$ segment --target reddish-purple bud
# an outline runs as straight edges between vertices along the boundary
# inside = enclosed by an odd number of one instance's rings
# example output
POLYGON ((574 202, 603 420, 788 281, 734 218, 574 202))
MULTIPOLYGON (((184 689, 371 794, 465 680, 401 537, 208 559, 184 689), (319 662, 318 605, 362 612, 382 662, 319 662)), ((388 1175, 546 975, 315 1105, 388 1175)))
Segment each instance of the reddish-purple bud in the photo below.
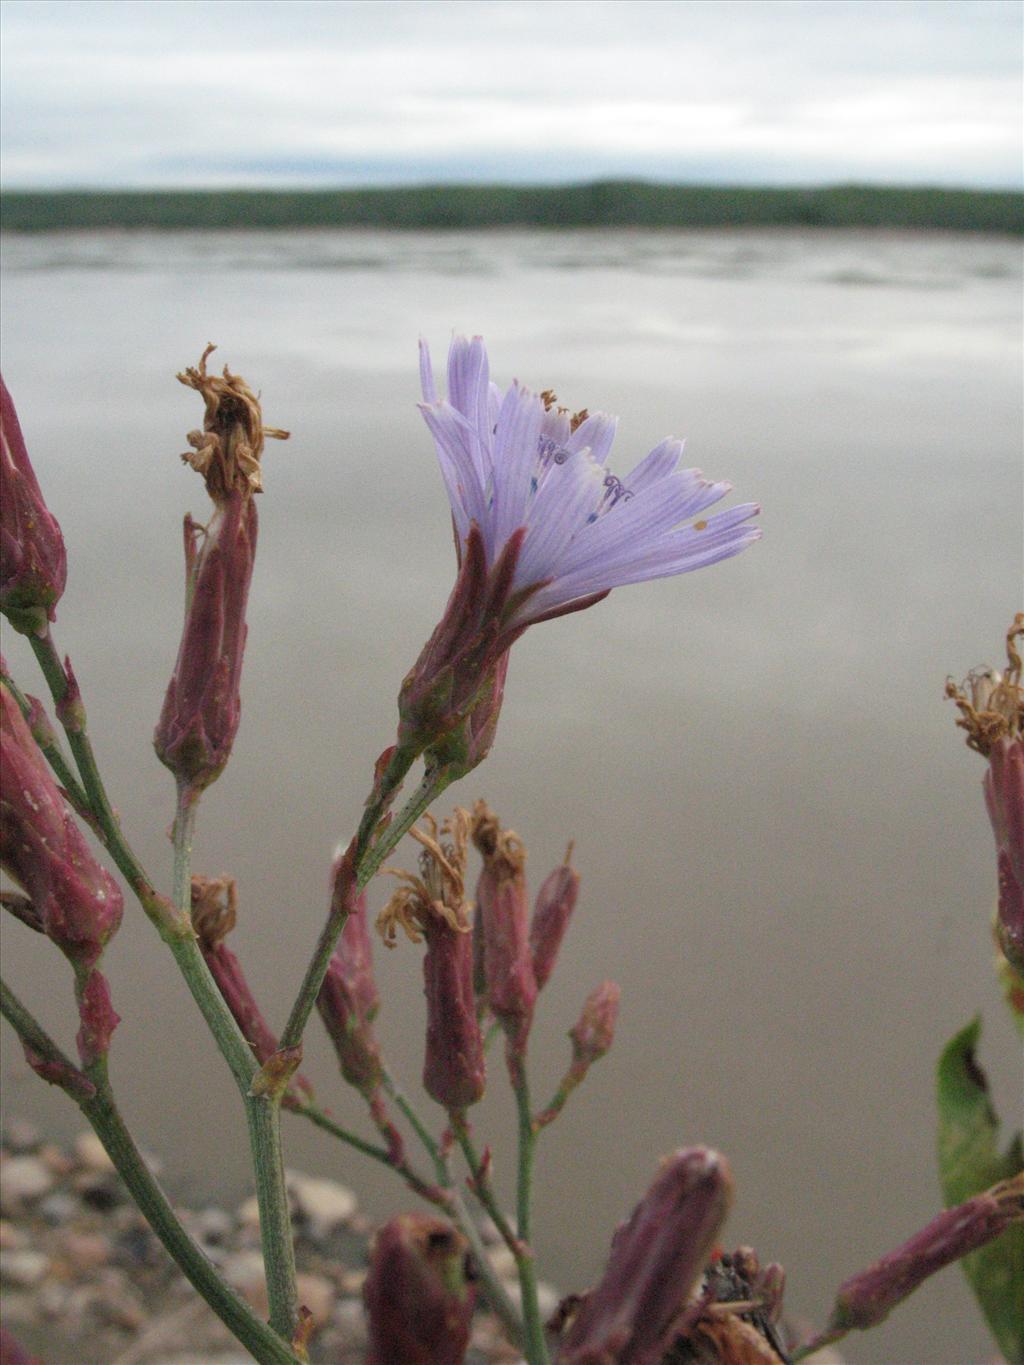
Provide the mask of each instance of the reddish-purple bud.
POLYGON ((30 461, 11 396, 0 377, 0 608, 19 632, 43 636, 55 615, 55 607, 64 591, 66 579, 66 553, 59 525, 48 510, 30 461))
POLYGON ((218 777, 228 760, 240 720, 240 683, 246 634, 245 612, 255 556, 258 520, 253 495, 261 490, 259 462, 266 436, 282 438, 288 434, 264 426, 259 401, 242 378, 225 369, 222 377, 207 374, 206 360, 212 347, 205 352, 198 368, 191 368, 177 378, 200 393, 206 403, 205 430, 188 435, 193 449, 182 457, 203 475, 215 510, 206 528, 185 517, 186 599, 185 622, 178 655, 153 740, 158 755, 184 788, 196 795, 218 777))
POLYGON ((879 1323, 926 1279, 937 1271, 989 1243, 1013 1223, 1024 1220, 1024 1176, 1023 1172, 958 1206, 946 1210, 900 1247, 845 1282, 838 1291, 828 1331, 837 1332, 869 1328, 879 1323))
POLYGON ((998 881, 998 904, 996 928, 1000 945, 1007 959, 1018 972, 1024 974, 1024 739, 1002 737, 993 744, 989 756, 989 766, 984 785, 986 803, 996 841, 998 881))
POLYGON ((364 1296, 368 1315, 369 1347, 366 1365, 461 1365, 467 1351, 476 1290, 467 1277, 467 1240, 447 1221, 422 1213, 401 1214, 380 1228, 373 1239, 364 1296))
POLYGON ((656 1179, 629 1219, 614 1234, 608 1265, 598 1286, 586 1295, 564 1338, 557 1359, 559 1365, 655 1365, 672 1342, 674 1328, 691 1295, 732 1202, 732 1178, 725 1158, 706 1148, 681 1149, 663 1162, 656 1179))
POLYGON ((402 884, 379 915, 377 923, 388 945, 393 947, 399 926, 414 943, 425 939, 424 986, 427 1003, 427 1028, 424 1085, 431 1097, 450 1111, 462 1112, 482 1096, 485 1084, 485 1062, 473 987, 473 942, 463 893, 470 824, 469 812, 458 807, 442 827, 440 839, 434 817, 425 816, 426 828, 414 828, 409 832, 423 846, 420 861, 421 876, 389 868, 402 884))
POLYGON ((278 1041, 256 1002, 239 960, 224 940, 235 926, 237 918, 237 883, 230 877, 208 878, 194 875, 191 885, 191 911, 192 921, 202 953, 220 992, 258 1061, 264 1065, 278 1050, 278 1041))
POLYGON ((423 1084, 428 1094, 449 1111, 463 1111, 482 1097, 487 1080, 482 1037, 477 1018, 473 984, 473 945, 471 933, 455 928, 442 916, 434 916, 425 925, 424 989, 427 1002, 427 1028, 423 1084))
POLYGON ((580 882, 579 875, 570 863, 572 848, 571 843, 564 863, 547 877, 537 893, 530 929, 530 943, 534 973, 538 989, 542 989, 553 971, 562 942, 577 901, 580 882))
POLYGON ((74 818, 43 759, 15 699, 7 687, 0 685, 0 759, 5 777, 0 808, 0 856, 4 870, 25 889, 41 928, 80 969, 93 966, 120 922, 123 908, 121 893, 111 876, 95 861, 74 818))
POLYGON ((342 1074, 346 1081, 367 1095, 373 1094, 380 1084, 382 1069, 379 1047, 372 1026, 380 1004, 373 969, 372 949, 367 922, 365 893, 356 896, 344 926, 337 950, 333 954, 317 1000, 317 1008, 335 1049, 342 1074))
POLYGON ((5 1327, 0 1327, 0 1365, 43 1365, 41 1358, 31 1355, 5 1327))
POLYGON ((573 1053, 572 1071, 580 1080, 592 1064, 605 1055, 612 1046, 621 997, 620 987, 613 981, 605 980, 586 999, 578 1021, 570 1031, 573 1053))
POLYGON ((477 888, 477 913, 480 917, 487 1005, 505 1030, 511 1054, 521 1055, 525 1047, 538 991, 529 940, 527 897, 525 879, 525 847, 514 832, 502 829, 496 815, 480 800, 473 807, 472 838, 484 861, 477 888))
POLYGON ((83 1067, 88 1068, 108 1053, 112 1036, 120 1018, 112 1006, 109 983, 99 970, 93 969, 84 974, 77 990, 80 1025, 76 1038, 79 1055, 83 1067))

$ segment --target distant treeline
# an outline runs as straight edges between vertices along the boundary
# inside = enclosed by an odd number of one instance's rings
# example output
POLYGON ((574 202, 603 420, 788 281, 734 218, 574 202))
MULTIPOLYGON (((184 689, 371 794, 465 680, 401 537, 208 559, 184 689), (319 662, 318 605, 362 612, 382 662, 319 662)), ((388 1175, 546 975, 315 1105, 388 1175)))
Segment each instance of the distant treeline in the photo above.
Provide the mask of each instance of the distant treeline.
POLYGON ((364 227, 407 229, 483 228, 516 226, 550 228, 616 227, 685 228, 744 226, 946 229, 1020 234, 1024 229, 1024 195, 1016 192, 887 187, 853 185, 806 189, 683 186, 622 181, 551 187, 480 185, 301 191, 258 190, 7 192, 0 196, 0 225, 14 232, 96 228, 201 229, 364 227))

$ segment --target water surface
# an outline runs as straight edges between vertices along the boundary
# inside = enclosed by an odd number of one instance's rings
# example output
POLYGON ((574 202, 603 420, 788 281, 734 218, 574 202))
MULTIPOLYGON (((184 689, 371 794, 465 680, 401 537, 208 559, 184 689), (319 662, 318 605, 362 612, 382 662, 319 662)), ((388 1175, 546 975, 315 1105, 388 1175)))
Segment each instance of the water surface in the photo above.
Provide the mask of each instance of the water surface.
MULTIPOLYGON (((943 680, 997 655, 1021 592, 1020 260, 1017 244, 997 238, 772 232, 348 233, 77 234, 4 240, 5 369, 43 485, 66 533, 72 572, 55 633, 76 664, 110 790, 147 868, 168 882, 172 784, 149 747, 181 624, 180 517, 204 509, 198 480, 176 460, 200 406, 172 377, 213 339, 221 357, 262 390, 267 420, 293 430, 291 443, 268 448, 240 737, 229 770, 203 803, 196 870, 237 876, 243 905, 235 943, 269 1017, 280 1027, 322 921, 329 855, 356 822, 375 756, 392 737, 396 688, 443 606, 453 571, 447 508, 428 436, 417 413, 416 336, 424 334, 442 355, 452 328, 485 334, 495 373, 622 416, 613 467, 621 474, 667 433, 687 436, 689 460, 763 505, 764 540, 736 560, 681 579, 624 589, 591 611, 533 629, 516 647, 494 755, 445 804, 484 795, 527 842, 535 885, 574 840, 584 887, 577 919, 535 1022, 535 1093, 543 1101, 567 1061, 566 1033, 589 989, 608 975, 624 989, 618 1041, 540 1147, 538 1237, 541 1272, 567 1290, 587 1284, 661 1154, 682 1143, 712 1142, 731 1157, 739 1191, 727 1237, 787 1265, 791 1309, 822 1322, 837 1281, 908 1235, 937 1210, 932 1073, 941 1044, 981 1008, 984 1055, 1006 1120, 1019 1118, 1019 1065, 989 965, 994 862, 980 794, 982 764, 957 738, 943 680)), ((114 1079, 142 1143, 162 1155, 170 1184, 194 1197, 242 1193, 247 1161, 238 1103, 169 959, 134 906, 107 958, 122 1023, 115 1040, 114 1079)), ((993 1354, 957 1272, 945 1272, 879 1331, 848 1344, 850 1362, 965 1365, 993 1354)), ((419 950, 406 944, 377 958, 385 1003, 380 1027, 396 1071, 414 1087, 423 1057, 419 950)), ((14 925, 6 935, 5 972, 53 1030, 71 1041, 68 973, 56 954, 14 925)), ((354 1183, 374 1216, 410 1202, 388 1176, 289 1119, 288 1162, 354 1183)), ((7 1106, 71 1133, 77 1115, 7 1048, 7 1106)), ((499 1063, 477 1121, 510 1198, 512 1115, 499 1063)), ((306 1068, 337 1113, 360 1123, 315 1026, 306 1068)), ((24 687, 38 689, 19 640, 5 646, 24 687)))

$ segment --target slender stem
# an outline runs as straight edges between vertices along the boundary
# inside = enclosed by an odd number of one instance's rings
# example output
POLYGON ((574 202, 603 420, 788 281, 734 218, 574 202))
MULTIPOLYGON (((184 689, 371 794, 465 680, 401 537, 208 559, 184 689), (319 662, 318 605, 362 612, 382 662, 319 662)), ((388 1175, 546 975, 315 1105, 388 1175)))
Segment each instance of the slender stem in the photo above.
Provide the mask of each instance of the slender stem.
POLYGON ((513 1077, 518 1119, 517 1231, 526 1251, 522 1258, 517 1258, 527 1342, 526 1349, 531 1365, 547 1365, 548 1355, 539 1305, 535 1263, 531 1246, 532 1202, 532 1182, 536 1132, 531 1111, 529 1090, 524 1056, 520 1056, 510 1068, 513 1077))
POLYGON ((102 1064, 91 1068, 87 1078, 68 1059, 6 985, 0 982, 0 1008, 27 1048, 44 1062, 63 1070, 70 1079, 63 1087, 80 1107, 100 1139, 132 1197, 166 1249, 193 1286, 260 1365, 300 1365, 300 1358, 222 1279, 219 1273, 184 1229, 167 1198, 146 1165, 117 1108, 102 1064))
MULTIPOLYGON (((404 775, 412 765, 415 756, 395 755, 387 773, 388 780, 365 811, 358 830, 352 873, 355 890, 362 890, 415 821, 452 780, 451 770, 443 767, 427 771, 417 790, 391 824, 374 836, 404 775)), ((299 1046, 331 959, 348 913, 338 913, 332 906, 280 1040, 281 1049, 299 1046)))
MULTIPOLYGON (((439 1183, 450 1195, 449 1214, 466 1237, 470 1245, 487 1300, 505 1327, 514 1345, 521 1347, 523 1339, 523 1325, 521 1315, 494 1269, 475 1220, 453 1180, 448 1161, 416 1110, 398 1085, 393 1075, 385 1068, 383 1075, 384 1088, 407 1119, 433 1161, 439 1183)), ((452 1115, 453 1132, 459 1127, 466 1128, 465 1120, 452 1115)))
MULTIPOLYGON (((219 1008, 211 1013, 210 1024, 219 1042, 224 1035, 225 1053, 242 1090, 252 1158, 266 1276, 271 1326, 287 1340, 292 1340, 298 1320, 298 1306, 294 1252, 288 1196, 285 1181, 280 1128, 280 1092, 273 1089, 254 1094, 252 1084, 258 1070, 255 1059, 209 972, 194 937, 189 943, 216 993, 219 1008), (245 1057, 237 1054, 239 1040, 245 1057)), ((185 782, 180 782, 173 831, 173 893, 175 909, 190 916, 192 846, 198 798, 185 782)), ((182 965, 191 987, 193 980, 193 962, 182 965)))
POLYGON ((293 1339, 298 1322, 298 1302, 293 1237, 283 1161, 280 1127, 280 1101, 269 1095, 253 1097, 246 1105, 246 1110, 260 1219, 261 1243, 265 1267, 271 1327, 287 1340, 293 1339))

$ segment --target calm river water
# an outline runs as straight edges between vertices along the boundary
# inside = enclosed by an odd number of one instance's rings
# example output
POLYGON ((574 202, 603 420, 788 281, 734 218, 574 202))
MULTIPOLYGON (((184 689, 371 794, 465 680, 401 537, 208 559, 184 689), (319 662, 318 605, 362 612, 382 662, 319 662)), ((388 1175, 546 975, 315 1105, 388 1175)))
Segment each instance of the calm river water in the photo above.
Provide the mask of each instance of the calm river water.
MULTIPOLYGON (((181 624, 181 515, 206 511, 199 483, 176 459, 201 410, 173 376, 213 339, 222 358, 262 390, 267 420, 294 433, 268 449, 240 736, 230 768, 203 803, 196 870, 237 876, 243 906, 235 943, 269 1017, 280 1026, 321 924, 330 850, 354 828, 376 755, 393 734, 395 690, 443 606, 453 572, 447 508, 429 437, 417 413, 416 336, 443 353, 452 329, 484 333, 496 378, 555 388, 563 402, 622 415, 612 467, 622 474, 666 433, 688 436, 690 461, 763 504, 764 540, 735 560, 680 579, 623 589, 593 610, 534 629, 516 647, 494 755, 445 804, 484 795, 527 842, 535 885, 574 841, 584 885, 577 917, 535 1024, 535 1093, 545 1099, 567 1060, 566 1032, 591 986, 611 975, 624 990, 618 1040, 540 1148, 538 1238, 541 1273, 565 1289, 583 1287, 601 1266, 611 1232, 673 1146, 707 1141, 731 1157, 738 1193, 727 1237, 787 1265, 790 1309, 822 1322, 837 1283, 937 1212, 932 1074, 940 1046, 979 1009, 984 1015, 983 1055, 1006 1120, 1020 1118, 1019 1056, 991 974, 989 928, 996 872, 981 796, 982 762, 960 742, 943 680, 1000 655, 1003 631, 1021 600, 1021 325, 1019 245, 982 237, 780 233, 346 233, 69 235, 4 241, 4 365, 40 478, 65 531, 72 568, 55 635, 75 661, 111 794, 146 865, 168 883, 172 784, 149 747, 181 624)), ((193 1197, 242 1195, 247 1162, 239 1104, 167 955, 133 904, 107 958, 122 1022, 114 1043, 113 1076, 142 1144, 162 1155, 169 1184, 193 1197)), ((993 1356, 958 1272, 946 1271, 880 1330, 848 1344, 850 1362, 967 1365, 993 1356)), ((385 1003, 379 1025, 395 1070, 414 1087, 423 1056, 419 949, 406 943, 377 959, 385 1003)), ((70 1042, 69 974, 55 952, 16 925, 6 933, 5 974, 70 1042)), ((374 1216, 410 1202, 387 1175, 289 1118, 288 1163, 353 1183, 374 1216)), ((7 1107, 70 1134, 78 1112, 27 1073, 15 1046, 7 1046, 7 1107)), ((500 1062, 477 1121, 510 1198, 512 1115, 500 1062)), ((361 1121, 314 1026, 306 1068, 338 1114, 361 1121)), ((41 691, 19 640, 6 644, 22 686, 41 691)))

